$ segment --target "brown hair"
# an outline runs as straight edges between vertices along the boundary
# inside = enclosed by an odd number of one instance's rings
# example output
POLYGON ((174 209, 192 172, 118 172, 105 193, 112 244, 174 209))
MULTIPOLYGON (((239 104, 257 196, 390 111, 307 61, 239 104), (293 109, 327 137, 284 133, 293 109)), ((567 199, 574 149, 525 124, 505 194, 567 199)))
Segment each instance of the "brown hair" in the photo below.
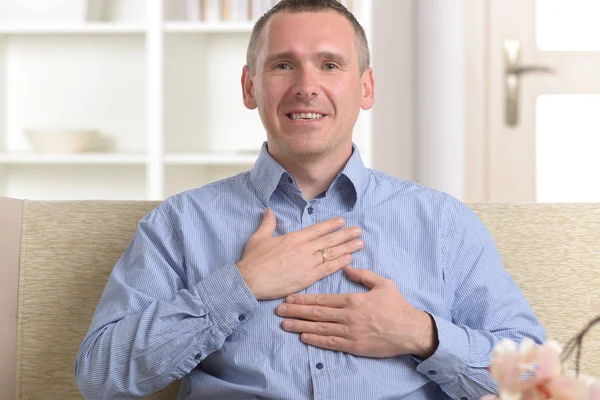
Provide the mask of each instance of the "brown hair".
POLYGON ((330 10, 336 11, 347 19, 353 26, 356 36, 356 47, 359 65, 359 70, 361 75, 370 66, 370 58, 367 38, 363 28, 351 12, 337 0, 281 0, 260 18, 259 18, 254 26, 248 47, 246 57, 246 62, 253 76, 256 72, 258 52, 262 41, 262 37, 265 25, 274 14, 283 11, 294 13, 309 12, 322 12, 330 10))

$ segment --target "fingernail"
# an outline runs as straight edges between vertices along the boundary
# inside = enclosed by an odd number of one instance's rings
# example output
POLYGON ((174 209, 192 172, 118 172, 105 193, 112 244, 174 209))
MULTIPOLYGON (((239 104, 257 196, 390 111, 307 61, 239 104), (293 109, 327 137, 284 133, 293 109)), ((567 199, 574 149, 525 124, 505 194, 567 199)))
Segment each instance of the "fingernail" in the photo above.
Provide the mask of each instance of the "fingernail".
POLYGON ((364 242, 361 240, 357 240, 355 243, 356 247, 362 247, 364 246, 364 242))
POLYGON ((286 321, 283 321, 282 325, 284 329, 288 329, 292 328, 293 322, 288 320, 284 320, 286 321))
POLYGON ((345 223, 345 221, 342 217, 338 217, 337 219, 336 217, 336 223, 341 224, 345 223))
POLYGON ((277 312, 280 314, 285 313, 287 311, 287 307, 283 304, 279 306, 277 312))
POLYGON ((295 301, 296 299, 294 295, 291 295, 287 297, 286 301, 287 303, 291 303, 291 304, 295 303, 295 301))
POLYGON ((354 233, 357 234, 362 234, 362 228, 358 227, 355 227, 353 230, 354 233))

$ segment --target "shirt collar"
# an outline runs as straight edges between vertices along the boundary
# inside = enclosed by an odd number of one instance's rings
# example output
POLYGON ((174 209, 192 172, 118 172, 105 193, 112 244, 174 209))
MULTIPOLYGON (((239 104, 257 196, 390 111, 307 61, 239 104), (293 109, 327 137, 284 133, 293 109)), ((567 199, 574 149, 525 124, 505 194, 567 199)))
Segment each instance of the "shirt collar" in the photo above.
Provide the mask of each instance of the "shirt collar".
MULTIPOLYGON (((263 142, 258 159, 250 172, 250 179, 252 183, 257 191, 259 198, 265 207, 269 207, 270 199, 272 195, 280 183, 288 179, 292 179, 291 175, 276 161, 270 155, 267 148, 267 142, 263 142)), ((332 185, 339 181, 340 176, 345 176, 352 185, 356 196, 353 200, 353 207, 361 198, 366 184, 367 170, 362 161, 358 148, 353 143, 353 151, 350 158, 332 185)))
MULTIPOLYGON (((361 200, 366 184, 368 171, 363 162, 358 149, 356 145, 353 142, 353 152, 350 158, 340 173, 340 176, 345 176, 350 182, 354 188, 355 196, 353 203, 349 206, 354 207, 361 200)), ((335 179, 338 180, 339 176, 335 179)))
POLYGON ((269 204, 271 196, 277 187, 284 174, 290 175, 283 167, 272 158, 268 151, 266 142, 264 142, 257 160, 250 173, 250 179, 256 190, 261 201, 265 207, 269 207, 269 204))

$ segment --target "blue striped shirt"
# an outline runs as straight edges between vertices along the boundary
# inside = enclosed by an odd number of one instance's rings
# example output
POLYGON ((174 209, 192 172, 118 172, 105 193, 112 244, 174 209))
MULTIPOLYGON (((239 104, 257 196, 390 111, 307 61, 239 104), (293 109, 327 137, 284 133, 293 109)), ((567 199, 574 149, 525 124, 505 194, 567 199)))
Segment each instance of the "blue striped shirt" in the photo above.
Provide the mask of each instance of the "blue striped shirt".
MULTIPOLYGON (((76 360, 74 377, 82 393, 89 399, 126 398, 150 394, 181 378, 179 398, 188 400, 213 399, 476 399, 497 389, 486 369, 493 346, 504 337, 518 341, 529 336, 539 343, 545 340, 545 333, 516 283, 504 270, 496 246, 482 223, 467 206, 450 196, 364 167, 357 149, 326 192, 308 202, 304 200, 292 176, 270 157, 265 146, 251 171, 170 197, 142 219, 130 244, 113 269, 76 360), (276 236, 296 231, 334 216, 344 216, 347 226, 360 225, 366 247, 353 255, 353 267, 370 269, 394 282, 410 304, 431 314, 438 328, 439 346, 431 357, 423 361, 407 355, 381 359, 362 357, 308 346, 300 341, 298 334, 284 331, 275 309, 283 300, 257 301, 245 284, 235 264, 240 260, 247 240, 261 224, 264 207, 271 207, 277 218, 276 236)), ((307 288, 303 293, 348 293, 368 290, 339 271, 307 288)))

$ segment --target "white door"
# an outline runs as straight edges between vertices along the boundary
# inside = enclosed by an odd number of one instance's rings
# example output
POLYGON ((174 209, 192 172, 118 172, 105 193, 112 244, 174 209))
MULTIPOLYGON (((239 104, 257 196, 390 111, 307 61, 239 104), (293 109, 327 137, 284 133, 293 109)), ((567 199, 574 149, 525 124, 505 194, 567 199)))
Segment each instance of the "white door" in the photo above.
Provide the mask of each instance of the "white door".
POLYGON ((483 174, 486 179, 486 201, 526 201, 551 202, 574 201, 600 201, 600 23, 600 0, 489 0, 487 14, 488 23, 487 52, 487 137, 485 141, 487 165, 483 174))

